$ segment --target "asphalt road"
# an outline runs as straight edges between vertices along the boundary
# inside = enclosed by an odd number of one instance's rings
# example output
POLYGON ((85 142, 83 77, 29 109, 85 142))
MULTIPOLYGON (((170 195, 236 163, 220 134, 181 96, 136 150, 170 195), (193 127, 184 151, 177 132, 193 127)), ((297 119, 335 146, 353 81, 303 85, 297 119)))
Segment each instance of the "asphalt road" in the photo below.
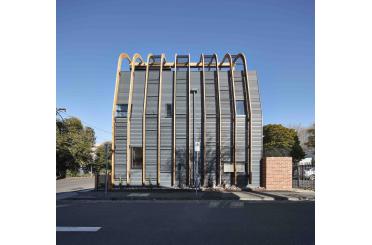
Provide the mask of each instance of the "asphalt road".
POLYGON ((114 244, 139 244, 143 245, 150 244, 211 244, 215 245, 224 244, 283 244, 287 245, 294 244, 315 244, 315 220, 314 213, 315 203, 307 201, 268 201, 254 202, 232 201, 124 201, 65 201, 57 202, 57 227, 65 229, 67 227, 102 227, 97 232, 57 232, 57 244, 81 245, 114 244))

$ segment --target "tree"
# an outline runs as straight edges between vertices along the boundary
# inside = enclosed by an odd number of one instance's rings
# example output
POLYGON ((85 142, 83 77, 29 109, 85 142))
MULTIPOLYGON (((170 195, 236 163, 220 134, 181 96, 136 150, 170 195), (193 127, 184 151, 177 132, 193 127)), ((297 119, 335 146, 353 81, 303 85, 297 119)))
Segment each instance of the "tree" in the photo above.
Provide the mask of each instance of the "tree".
POLYGON ((100 172, 103 169, 105 169, 106 160, 105 157, 105 144, 108 144, 107 160, 108 162, 108 170, 112 169, 111 168, 112 144, 110 141, 108 141, 101 144, 96 148, 95 153, 94 168, 96 172, 100 172))
POLYGON ((79 118, 72 117, 64 120, 57 119, 56 126, 56 158, 57 176, 64 176, 67 170, 68 170, 75 174, 77 173, 80 168, 85 169, 93 163, 92 148, 95 143, 95 134, 93 129, 88 127, 84 127, 79 118))
POLYGON ((279 124, 270 124, 264 126, 263 130, 264 138, 263 142, 264 146, 264 156, 291 156, 295 162, 302 160, 305 154, 301 146, 297 135, 296 130, 285 127, 279 124))
POLYGON ((294 162, 298 162, 304 158, 305 157, 305 153, 302 148, 300 144, 300 142, 297 135, 295 137, 295 142, 292 147, 291 151, 291 155, 294 162))
POLYGON ((307 130, 308 135, 307 142, 305 144, 308 148, 313 149, 315 149, 315 124, 313 124, 312 127, 307 130))

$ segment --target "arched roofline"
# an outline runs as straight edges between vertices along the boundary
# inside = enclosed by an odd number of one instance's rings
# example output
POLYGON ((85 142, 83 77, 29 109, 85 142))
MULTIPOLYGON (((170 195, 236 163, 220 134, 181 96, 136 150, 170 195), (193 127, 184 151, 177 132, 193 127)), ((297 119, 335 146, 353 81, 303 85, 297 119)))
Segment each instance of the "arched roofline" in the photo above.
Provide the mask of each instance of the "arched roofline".
POLYGON ((220 61, 220 66, 222 66, 222 65, 225 61, 227 59, 229 60, 231 71, 233 67, 233 63, 231 55, 228 53, 226 53, 223 58, 221 62, 220 61))

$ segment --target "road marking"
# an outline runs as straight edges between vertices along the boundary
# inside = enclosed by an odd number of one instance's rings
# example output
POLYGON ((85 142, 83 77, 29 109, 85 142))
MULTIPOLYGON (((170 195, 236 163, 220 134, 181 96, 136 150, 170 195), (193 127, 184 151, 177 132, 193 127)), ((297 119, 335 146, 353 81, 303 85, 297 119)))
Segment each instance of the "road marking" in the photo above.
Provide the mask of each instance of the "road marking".
POLYGON ((242 208, 244 205, 244 203, 242 202, 231 202, 230 204, 230 208, 242 208))
POLYGON ((146 197, 150 195, 149 193, 131 193, 127 196, 132 197, 146 197))
POLYGON ((56 230, 58 232, 96 232, 102 228, 103 227, 60 227, 62 226, 58 227, 57 225, 56 230))
POLYGON ((59 208, 71 206, 72 205, 66 204, 60 204, 62 205, 57 205, 56 208, 59 208))
POLYGON ((217 208, 219 206, 220 202, 221 201, 210 201, 209 204, 209 208, 217 208))

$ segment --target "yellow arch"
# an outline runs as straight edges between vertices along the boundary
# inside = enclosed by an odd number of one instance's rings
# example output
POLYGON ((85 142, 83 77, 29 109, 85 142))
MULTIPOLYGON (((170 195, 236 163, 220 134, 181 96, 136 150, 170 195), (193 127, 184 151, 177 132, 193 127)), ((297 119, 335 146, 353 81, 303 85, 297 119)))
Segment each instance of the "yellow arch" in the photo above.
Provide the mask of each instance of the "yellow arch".
POLYGON ((175 186, 176 180, 176 90, 176 83, 177 77, 176 79, 177 71, 177 52, 175 55, 174 64, 174 68, 173 87, 173 107, 172 114, 173 112, 172 118, 173 122, 172 123, 173 127, 172 128, 172 186, 175 186))
POLYGON ((123 60, 126 59, 131 63, 131 59, 127 53, 122 53, 119 55, 118 62, 116 76, 115 87, 113 104, 112 115, 112 162, 111 166, 112 170, 111 177, 112 183, 114 183, 114 179, 115 171, 114 173, 115 167, 115 118, 116 108, 118 96, 118 91, 120 79, 120 74, 123 60))
POLYGON ((235 186, 237 183, 236 167, 236 163, 235 159, 236 159, 235 153, 236 141, 235 133, 236 129, 236 122, 235 115, 236 111, 235 98, 235 93, 234 74, 234 67, 232 58, 230 54, 228 52, 224 57, 221 63, 221 65, 223 64, 226 59, 228 59, 230 64, 230 74, 231 78, 229 81, 231 87, 230 87, 232 92, 232 96, 231 100, 232 104, 232 108, 233 110, 231 114, 233 123, 232 130, 233 143, 232 148, 232 160, 234 172, 234 175, 233 182, 235 186))
POLYGON ((147 91, 148 75, 149 71, 150 59, 151 57, 152 59, 153 55, 151 52, 147 57, 146 70, 145 76, 144 93, 143 111, 142 128, 142 141, 143 157, 142 176, 142 184, 145 185, 146 179, 146 118, 147 98, 147 91))
POLYGON ((160 73, 159 78, 158 97, 158 121, 157 140, 157 185, 160 186, 160 173, 161 155, 160 157, 161 151, 161 112, 162 104, 161 106, 162 98, 162 76, 163 64, 165 64, 166 62, 165 58, 165 54, 162 53, 160 59, 160 73), (164 59, 164 63, 163 62, 164 59))
POLYGON ((127 129, 126 156, 127 177, 127 185, 130 184, 130 170, 131 164, 130 165, 131 154, 130 147, 130 143, 131 137, 130 139, 131 122, 131 118, 133 90, 134 77, 135 67, 136 60, 138 59, 142 62, 144 62, 140 54, 136 53, 133 56, 131 63, 131 71, 130 80, 128 101, 127 120, 127 129))
POLYGON ((249 92, 250 91, 249 78, 248 70, 247 65, 246 58, 244 54, 245 53, 241 53, 237 54, 233 62, 235 66, 236 61, 240 58, 242 60, 245 77, 245 83, 246 103, 247 119, 247 123, 249 123, 249 131, 248 135, 249 139, 249 148, 248 146, 249 152, 249 166, 248 170, 249 176, 249 184, 253 183, 252 182, 252 135, 252 128, 251 117, 252 119, 251 110, 251 104, 249 92))
POLYGON ((218 182, 220 187, 222 184, 222 175, 221 156, 220 152, 221 150, 221 113, 220 94, 219 74, 218 57, 216 53, 215 53, 213 54, 216 60, 216 70, 217 78, 216 85, 215 85, 217 88, 218 114, 218 137, 217 135, 218 145, 219 149, 217 150, 216 148, 216 152, 218 152, 217 158, 218 170, 218 182))

